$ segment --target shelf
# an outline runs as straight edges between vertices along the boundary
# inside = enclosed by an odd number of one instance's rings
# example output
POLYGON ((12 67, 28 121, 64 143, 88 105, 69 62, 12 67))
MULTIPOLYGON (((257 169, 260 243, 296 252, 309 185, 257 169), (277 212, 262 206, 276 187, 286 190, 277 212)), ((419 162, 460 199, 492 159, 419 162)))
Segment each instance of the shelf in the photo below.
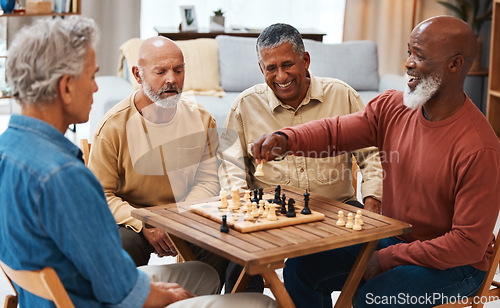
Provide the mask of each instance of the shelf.
POLYGON ((14 13, 4 14, 0 14, 0 17, 27 17, 46 16, 60 16, 75 15, 79 15, 79 13, 61 13, 52 12, 48 13, 33 14, 27 13, 14 13))
POLYGON ((489 95, 493 96, 494 97, 500 98, 500 91, 490 90, 489 91, 489 95))

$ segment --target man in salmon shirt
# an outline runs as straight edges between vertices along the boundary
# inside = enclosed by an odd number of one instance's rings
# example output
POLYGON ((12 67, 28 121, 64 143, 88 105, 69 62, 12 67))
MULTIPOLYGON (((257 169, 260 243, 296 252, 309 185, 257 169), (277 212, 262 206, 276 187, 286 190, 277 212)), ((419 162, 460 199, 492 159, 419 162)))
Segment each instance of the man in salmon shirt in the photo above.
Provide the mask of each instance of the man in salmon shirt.
MULTIPOLYGON (((381 240, 369 263, 353 304, 357 307, 400 307, 417 303, 422 307, 428 307, 474 295, 482 285, 492 252, 493 232, 499 210, 500 188, 500 143, 489 123, 463 91, 464 80, 478 52, 475 35, 469 25, 458 18, 447 16, 437 16, 424 21, 413 30, 408 45, 408 58, 405 64, 408 81, 405 92, 387 91, 371 101, 363 110, 354 114, 315 121, 262 136, 254 143, 253 154, 257 161, 268 161, 286 153, 297 155, 319 152, 330 147, 331 155, 369 146, 377 146, 382 156, 387 154, 387 159, 381 159, 386 176, 383 187, 384 198, 381 209, 383 215, 411 223, 414 227, 410 234, 381 240)), ((341 289, 361 247, 357 245, 287 260, 284 272, 285 285, 297 307, 331 307, 331 292, 341 289)))

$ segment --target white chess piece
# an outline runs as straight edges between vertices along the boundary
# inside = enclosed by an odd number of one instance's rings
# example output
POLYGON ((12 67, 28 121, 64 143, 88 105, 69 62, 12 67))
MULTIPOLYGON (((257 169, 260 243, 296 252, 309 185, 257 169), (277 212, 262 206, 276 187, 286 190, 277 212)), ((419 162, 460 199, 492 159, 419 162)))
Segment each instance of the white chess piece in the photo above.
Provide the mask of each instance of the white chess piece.
POLYGON ((261 162, 261 163, 257 165, 256 170, 254 174, 254 176, 264 176, 263 167, 263 162, 261 162))
MULTIPOLYGON (((269 207, 267 218, 267 220, 272 221, 273 221, 277 220, 276 211, 276 204, 270 204, 269 207)), ((267 206, 266 204, 266 208, 267 210, 267 206)))
POLYGON ((353 214, 351 213, 348 214, 347 222, 345 226, 345 227, 350 229, 353 228, 354 224, 353 219, 353 214))
POLYGON ((339 211, 338 214, 338 219, 336 223, 337 226, 345 226, 344 213, 343 211, 339 211))
POLYGON ((225 190, 221 190, 220 193, 221 202, 219 206, 217 207, 220 209, 226 209, 228 207, 227 192, 225 190))
POLYGON ((241 205, 240 197, 239 192, 239 188, 235 186, 233 186, 231 190, 232 192, 232 209, 239 209, 241 205))
POLYGON ((263 215, 264 210, 265 206, 265 202, 264 200, 260 200, 259 202, 259 206, 258 210, 259 216, 263 215))
POLYGON ((244 202, 246 202, 251 199, 251 194, 250 190, 245 190, 244 197, 244 202))
POLYGON ((257 207, 257 202, 252 202, 252 206, 251 215, 255 218, 257 218, 259 215, 257 207))
POLYGON ((261 216, 264 218, 268 218, 267 217, 269 213, 270 203, 266 201, 265 200, 264 210, 261 216))
POLYGON ((365 224, 364 223, 362 219, 363 215, 362 217, 362 212, 363 211, 359 210, 357 211, 357 215, 361 216, 359 218, 360 224, 361 226, 365 224))
POLYGON ((356 231, 362 230, 361 219, 361 217, 358 213, 355 217, 354 221, 355 221, 353 226, 353 230, 358 230, 356 231))

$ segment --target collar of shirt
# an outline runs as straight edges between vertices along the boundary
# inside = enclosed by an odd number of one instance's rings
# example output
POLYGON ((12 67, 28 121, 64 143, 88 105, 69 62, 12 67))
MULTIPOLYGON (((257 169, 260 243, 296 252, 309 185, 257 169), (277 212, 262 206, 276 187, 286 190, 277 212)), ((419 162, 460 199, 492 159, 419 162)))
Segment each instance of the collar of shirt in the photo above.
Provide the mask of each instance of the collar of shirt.
MULTIPOLYGON (((324 96, 324 92, 323 88, 321 84, 313 74, 309 71, 310 80, 310 84, 307 92, 305 97, 299 105, 296 110, 298 110, 303 106, 309 104, 311 100, 315 100, 319 102, 323 102, 324 96)), ((279 100, 269 86, 265 86, 267 87, 267 93, 269 104, 274 113, 277 107, 281 107, 287 109, 295 110, 290 106, 283 103, 279 100)))
POLYGON ((80 149, 69 140, 54 127, 46 122, 32 117, 22 115, 12 114, 9 123, 9 127, 28 132, 26 133, 35 134, 44 139, 48 142, 55 144, 57 147, 61 148, 61 151, 70 153, 79 159, 83 161, 83 155, 80 149))

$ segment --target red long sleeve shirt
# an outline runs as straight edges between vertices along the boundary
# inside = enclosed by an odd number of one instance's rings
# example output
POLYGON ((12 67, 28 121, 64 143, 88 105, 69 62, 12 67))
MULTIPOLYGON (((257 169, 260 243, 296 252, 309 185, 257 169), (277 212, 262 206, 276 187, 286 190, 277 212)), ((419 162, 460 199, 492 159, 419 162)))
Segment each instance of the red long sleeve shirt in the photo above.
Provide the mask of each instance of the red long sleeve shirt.
POLYGON ((494 238, 493 232, 500 206, 500 142, 488 122, 468 97, 460 110, 445 120, 432 122, 425 119, 421 108, 413 110, 403 106, 403 92, 387 91, 367 104, 362 111, 350 115, 324 119, 282 130, 288 137, 289 150, 296 155, 318 152, 333 154, 370 146, 378 146, 384 172, 382 214, 412 224, 412 232, 400 237, 406 242, 382 249, 379 254, 382 268, 386 270, 402 265, 411 264, 440 269, 469 265, 484 271, 488 268, 494 238))

